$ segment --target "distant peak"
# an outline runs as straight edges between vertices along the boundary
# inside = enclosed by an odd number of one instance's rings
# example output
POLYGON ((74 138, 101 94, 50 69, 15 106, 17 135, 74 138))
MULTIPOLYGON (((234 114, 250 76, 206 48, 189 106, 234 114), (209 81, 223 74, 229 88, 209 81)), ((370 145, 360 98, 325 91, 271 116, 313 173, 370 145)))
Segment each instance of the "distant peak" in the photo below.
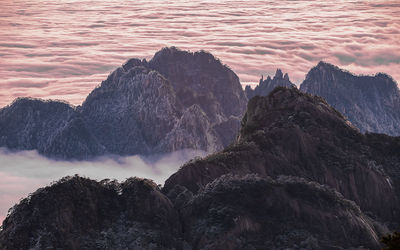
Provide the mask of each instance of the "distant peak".
POLYGON ((283 78, 283 74, 281 69, 277 69, 275 74, 274 78, 279 78, 279 79, 283 78))
POLYGON ((124 64, 122 66, 125 71, 127 71, 132 68, 136 66, 140 66, 146 63, 146 60, 145 59, 141 60, 136 58, 131 58, 133 59, 130 59, 124 64))
POLYGON ((321 68, 334 70, 338 70, 343 71, 340 68, 330 63, 324 61, 320 61, 315 68, 321 68))
POLYGON ((318 66, 323 66, 330 65, 330 64, 324 61, 320 61, 317 65, 318 66))
POLYGON ((209 52, 202 50, 194 52, 184 50, 174 47, 166 47, 155 53, 153 57, 149 62, 150 67, 153 67, 158 64, 164 64, 168 62, 173 63, 176 61, 180 61, 186 64, 190 61, 199 60, 205 62, 217 64, 222 65, 221 61, 215 57, 209 52))
POLYGON ((160 50, 156 52, 152 60, 156 60, 159 58, 164 58, 173 56, 179 54, 191 54, 190 52, 181 50, 173 46, 171 47, 165 47, 160 50))
MULTIPOLYGON (((315 75, 321 75, 321 74, 325 77, 328 75, 323 72, 329 72, 333 74, 336 74, 342 72, 346 72, 334 65, 323 61, 321 61, 315 66, 307 73, 306 78, 307 79, 315 77, 315 75)), ((349 73, 348 71, 347 73, 349 73)))
POLYGON ((58 104, 68 106, 72 108, 75 107, 66 101, 62 100, 45 99, 29 97, 17 97, 17 98, 13 100, 13 101, 9 106, 23 105, 27 105, 53 104, 58 104))
POLYGON ((290 81, 289 78, 289 77, 288 73, 285 73, 284 78, 284 80, 289 81, 290 81))

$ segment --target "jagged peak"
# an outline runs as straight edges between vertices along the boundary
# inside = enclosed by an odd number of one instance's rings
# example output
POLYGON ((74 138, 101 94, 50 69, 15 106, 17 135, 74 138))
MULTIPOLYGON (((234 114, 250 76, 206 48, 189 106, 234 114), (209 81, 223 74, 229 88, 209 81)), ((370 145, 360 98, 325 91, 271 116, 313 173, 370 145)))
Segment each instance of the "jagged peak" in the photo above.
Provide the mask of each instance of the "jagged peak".
POLYGON ((126 63, 122 65, 122 68, 126 71, 127 71, 132 68, 136 66, 142 66, 147 64, 146 58, 141 60, 137 58, 132 58, 128 60, 127 61, 126 63))
POLYGON ((271 76, 270 78, 269 74, 265 80, 263 74, 261 78, 259 81, 259 85, 260 85, 265 82, 268 83, 271 81, 271 76))
POLYGON ((285 73, 284 78, 284 80, 289 81, 290 81, 288 73, 285 73))
POLYGON ((282 79, 283 78, 283 74, 282 70, 278 68, 276 71, 274 78, 275 79, 282 79))

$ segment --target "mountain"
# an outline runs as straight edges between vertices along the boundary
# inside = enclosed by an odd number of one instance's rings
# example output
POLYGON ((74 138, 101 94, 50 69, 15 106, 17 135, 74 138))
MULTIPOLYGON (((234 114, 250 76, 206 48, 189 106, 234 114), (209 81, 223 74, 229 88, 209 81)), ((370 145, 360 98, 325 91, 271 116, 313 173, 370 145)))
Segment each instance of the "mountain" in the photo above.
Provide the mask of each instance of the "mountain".
POLYGON ((111 73, 105 81, 91 92, 81 106, 74 107, 62 102, 37 100, 26 98, 18 99, 8 106, 0 110, 0 145, 16 150, 35 149, 47 156, 64 159, 86 159, 97 155, 110 154, 125 155, 162 153, 188 148, 214 152, 221 149, 233 141, 240 127, 240 120, 246 108, 247 100, 236 74, 209 53, 203 51, 191 53, 171 47, 162 49, 148 62, 146 60, 132 59, 111 73))
POLYGON ((375 217, 387 224, 399 221, 399 208, 400 193, 396 191, 400 188, 400 138, 377 134, 362 134, 337 111, 328 105, 324 99, 305 94, 294 88, 290 89, 278 87, 266 97, 256 96, 249 101, 248 109, 243 119, 241 131, 236 143, 230 146, 221 152, 186 164, 166 181, 165 190, 171 190, 176 185, 184 186, 193 192, 197 192, 202 187, 222 175, 230 173, 237 174, 256 173, 262 176, 277 178, 281 175, 296 176, 328 186, 340 192, 345 198, 356 202, 362 210, 373 213, 375 217))
POLYGON ((357 127, 363 132, 369 132, 382 133, 395 136, 400 136, 400 91, 396 83, 390 76, 380 73, 373 76, 357 76, 343 70, 333 65, 321 61, 317 66, 311 69, 306 76, 306 78, 301 85, 300 90, 305 92, 323 97, 326 101, 344 115, 357 127))
POLYGON ((4 146, 14 150, 32 150, 36 149, 42 154, 60 158, 85 158, 89 156, 101 154, 105 152, 105 148, 98 143, 96 139, 87 126, 79 112, 73 107, 66 103, 58 101, 47 101, 29 98, 18 98, 10 105, 0 110, 0 146, 4 146))
POLYGON ((249 100, 253 97, 257 95, 260 96, 266 96, 274 89, 278 86, 291 88, 292 87, 296 87, 289 79, 287 72, 284 76, 280 69, 277 69, 277 70, 274 77, 272 79, 269 75, 264 81, 263 77, 260 79, 259 84, 255 87, 254 91, 248 84, 245 88, 245 93, 249 100))
POLYGON ((89 249, 137 249, 141 248, 166 249, 380 249, 379 238, 384 234, 399 227, 400 149, 400 138, 379 134, 362 134, 336 110, 328 105, 322 98, 303 93, 294 88, 278 87, 266 97, 257 96, 251 99, 242 122, 240 133, 235 142, 220 152, 201 158, 193 159, 185 164, 166 181, 162 189, 149 180, 133 178, 122 183, 106 180, 98 182, 76 176, 63 179, 51 186, 40 189, 11 209, 0 230, 0 249, 39 249, 48 248, 89 249))

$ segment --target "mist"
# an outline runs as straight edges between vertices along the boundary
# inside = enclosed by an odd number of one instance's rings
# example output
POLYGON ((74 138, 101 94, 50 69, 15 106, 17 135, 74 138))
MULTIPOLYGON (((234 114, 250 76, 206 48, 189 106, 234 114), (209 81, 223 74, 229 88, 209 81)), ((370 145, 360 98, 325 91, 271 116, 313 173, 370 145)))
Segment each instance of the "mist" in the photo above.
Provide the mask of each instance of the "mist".
POLYGON ((0 225, 7 215, 8 209, 39 188, 49 185, 51 182, 56 181, 65 176, 78 174, 78 175, 97 180, 107 179, 116 179, 123 182, 126 178, 135 176, 154 180, 158 184, 163 184, 168 177, 175 172, 187 161, 197 156, 205 156, 207 152, 195 150, 182 150, 167 154, 153 155, 144 157, 140 155, 124 157, 114 156, 100 157, 90 161, 58 161, 49 159, 38 154, 37 151, 26 151, 12 152, 4 148, 0 148, 0 225))

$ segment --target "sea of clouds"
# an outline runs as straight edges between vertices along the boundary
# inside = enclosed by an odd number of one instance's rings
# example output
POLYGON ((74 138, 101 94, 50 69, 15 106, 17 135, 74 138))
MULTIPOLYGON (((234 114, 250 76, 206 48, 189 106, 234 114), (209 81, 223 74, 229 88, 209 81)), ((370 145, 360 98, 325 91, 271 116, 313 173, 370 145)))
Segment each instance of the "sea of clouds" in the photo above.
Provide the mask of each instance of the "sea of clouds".
POLYGON ((89 161, 58 161, 52 160, 40 155, 35 151, 28 151, 12 152, 4 148, 0 148, 0 224, 4 219, 9 209, 20 200, 41 187, 47 186, 52 182, 56 181, 65 176, 71 176, 77 174, 93 179, 99 180, 106 179, 116 179, 123 182, 126 178, 135 176, 154 180, 158 184, 163 185, 165 180, 187 161, 195 157, 207 155, 204 151, 188 150, 182 150, 167 154, 147 156, 130 156, 124 157, 112 156, 102 157, 89 161))
POLYGON ((29 1, 23 0, 1 1, 0 29, 0 107, 7 105, 16 97, 27 96, 67 100, 76 105, 81 103, 90 91, 104 80, 110 72, 132 57, 150 59, 156 51, 166 46, 174 46, 193 51, 204 49, 214 54, 238 74, 242 83, 258 82, 261 74, 273 74, 278 67, 289 74, 290 78, 297 84, 303 80, 307 72, 321 60, 337 65, 358 74, 374 74, 378 72, 385 72, 400 80, 400 4, 399 0, 352 1, 298 0, 257 0, 253 1, 237 0, 212 1, 208 0, 138 0, 134 1, 110 0, 97 0, 94 5, 92 0, 62 0, 58 1, 42 0, 29 1))

